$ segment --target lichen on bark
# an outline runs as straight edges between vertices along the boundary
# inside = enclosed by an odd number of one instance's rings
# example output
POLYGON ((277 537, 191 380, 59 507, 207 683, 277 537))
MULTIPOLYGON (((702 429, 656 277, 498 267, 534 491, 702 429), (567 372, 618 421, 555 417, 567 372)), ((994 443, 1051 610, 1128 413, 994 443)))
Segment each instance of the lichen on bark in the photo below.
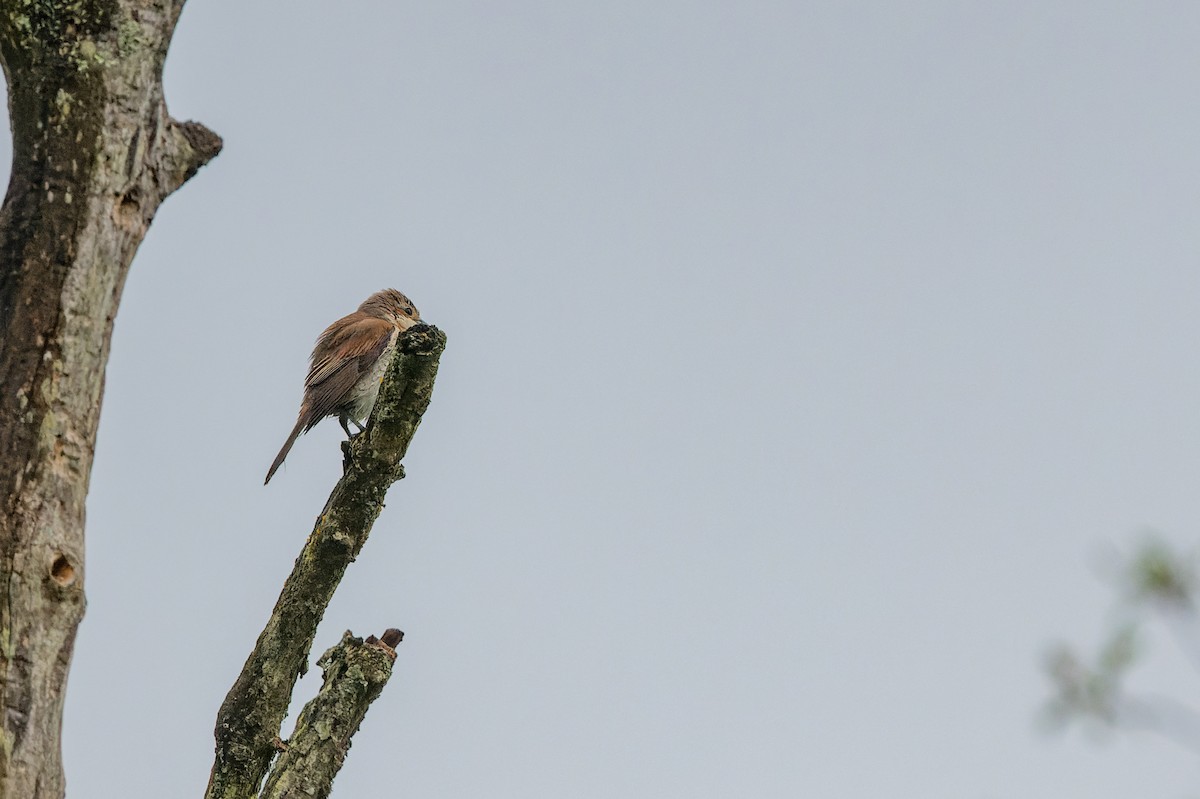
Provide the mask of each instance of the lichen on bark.
POLYGON ((351 744, 351 738, 357 731, 370 705, 380 694, 391 675, 396 654, 394 648, 402 636, 397 630, 389 630, 381 641, 372 636, 364 641, 347 631, 339 643, 324 653, 316 664, 323 669, 323 685, 319 692, 301 711, 291 738, 279 746, 281 753, 274 763, 261 792, 261 799, 285 799, 289 797, 312 797, 323 799, 329 795, 334 778, 341 767, 351 744), (388 633, 396 634, 393 642, 389 644, 388 633))

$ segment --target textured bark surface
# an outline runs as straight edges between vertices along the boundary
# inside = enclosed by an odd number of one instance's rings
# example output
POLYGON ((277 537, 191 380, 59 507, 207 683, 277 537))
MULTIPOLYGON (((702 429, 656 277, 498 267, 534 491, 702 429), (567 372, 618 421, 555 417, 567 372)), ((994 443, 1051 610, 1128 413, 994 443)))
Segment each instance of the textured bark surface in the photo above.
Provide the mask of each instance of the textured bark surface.
POLYGON ((13 140, 13 167, 0 221, 0 799, 55 799, 63 795, 60 744, 62 702, 75 634, 84 609, 84 511, 113 322, 130 262, 160 203, 220 150, 221 139, 197 123, 177 123, 166 113, 161 86, 162 64, 183 0, 3 0, 0 4, 0 56, 7 80, 13 140))
POLYGON ((216 755, 206 797, 210 799, 249 799, 256 796, 278 749, 279 734, 297 678, 305 672, 316 629, 348 565, 358 556, 380 511, 388 488, 404 474, 400 463, 430 401, 446 336, 434 326, 420 324, 402 333, 365 431, 343 446, 345 454, 344 475, 336 485, 281 592, 273 612, 219 712, 216 727, 216 755))
POLYGON ((388 630, 381 641, 372 636, 364 641, 347 632, 340 643, 329 650, 317 662, 324 672, 322 690, 302 710, 293 733, 271 770, 261 795, 262 799, 281 799, 305 797, 324 799, 329 796, 334 778, 343 763, 351 742, 370 705, 380 694, 391 674, 395 655, 394 647, 403 635, 397 630, 388 630))

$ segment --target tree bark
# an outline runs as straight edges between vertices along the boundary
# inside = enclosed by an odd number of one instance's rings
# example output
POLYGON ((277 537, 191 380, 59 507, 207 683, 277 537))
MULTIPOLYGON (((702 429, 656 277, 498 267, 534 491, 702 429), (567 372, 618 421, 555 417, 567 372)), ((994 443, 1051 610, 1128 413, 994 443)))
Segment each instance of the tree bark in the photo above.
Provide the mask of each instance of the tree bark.
POLYGON ((402 638, 402 632, 393 629, 384 633, 382 641, 371 635, 364 641, 347 632, 340 643, 326 652, 317 663, 324 671, 323 685, 317 696, 305 705, 297 721, 295 730, 271 769, 261 794, 261 799, 288 799, 292 797, 309 797, 325 799, 329 796, 334 778, 342 766, 353 736, 358 729, 370 705, 380 694, 391 675, 396 654, 394 648, 402 638))
MULTIPOLYGON (((216 754, 205 799, 250 799, 256 796, 279 749, 279 733, 297 680, 305 672, 317 627, 347 567, 358 556, 382 507, 388 488, 404 475, 401 461, 431 399, 440 357, 447 339, 438 328, 421 323, 400 334, 395 354, 364 432, 342 445, 345 453, 344 474, 332 492, 282 590, 272 614, 220 710, 215 731, 216 754)), ((285 784, 319 784, 318 776, 290 775, 285 784)))
POLYGON ((0 634, 0 799, 56 799, 64 794, 60 749, 62 702, 76 629, 84 610, 84 501, 88 487, 113 322, 130 263, 161 202, 221 150, 221 139, 199 123, 173 121, 166 111, 161 82, 163 62, 183 0, 5 0, 0 6, 0 56, 7 81, 13 141, 13 169, 0 217, 0 634))

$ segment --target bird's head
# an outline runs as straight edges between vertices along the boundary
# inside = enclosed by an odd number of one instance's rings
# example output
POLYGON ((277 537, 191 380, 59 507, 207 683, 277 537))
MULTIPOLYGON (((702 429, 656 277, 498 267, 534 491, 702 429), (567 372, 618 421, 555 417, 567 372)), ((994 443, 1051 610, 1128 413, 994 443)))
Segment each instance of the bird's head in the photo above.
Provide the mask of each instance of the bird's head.
POLYGON ((358 310, 371 316, 389 321, 401 330, 406 330, 420 321, 420 314, 414 304, 402 293, 394 289, 385 289, 370 296, 360 305, 358 310))

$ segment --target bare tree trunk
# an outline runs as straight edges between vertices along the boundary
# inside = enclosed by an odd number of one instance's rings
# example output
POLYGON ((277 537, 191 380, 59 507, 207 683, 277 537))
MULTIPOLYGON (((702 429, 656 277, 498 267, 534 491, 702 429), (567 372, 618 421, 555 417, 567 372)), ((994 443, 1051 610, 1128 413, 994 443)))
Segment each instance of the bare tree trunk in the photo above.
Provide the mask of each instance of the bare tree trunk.
POLYGON ((184 0, 0 0, 0 56, 7 80, 13 140, 13 171, 0 216, 0 517, 0 799, 56 799, 64 794, 60 749, 62 703, 75 634, 84 609, 84 511, 113 322, 129 265, 160 203, 220 151, 221 139, 198 123, 178 123, 167 114, 161 87, 162 64, 184 0))

